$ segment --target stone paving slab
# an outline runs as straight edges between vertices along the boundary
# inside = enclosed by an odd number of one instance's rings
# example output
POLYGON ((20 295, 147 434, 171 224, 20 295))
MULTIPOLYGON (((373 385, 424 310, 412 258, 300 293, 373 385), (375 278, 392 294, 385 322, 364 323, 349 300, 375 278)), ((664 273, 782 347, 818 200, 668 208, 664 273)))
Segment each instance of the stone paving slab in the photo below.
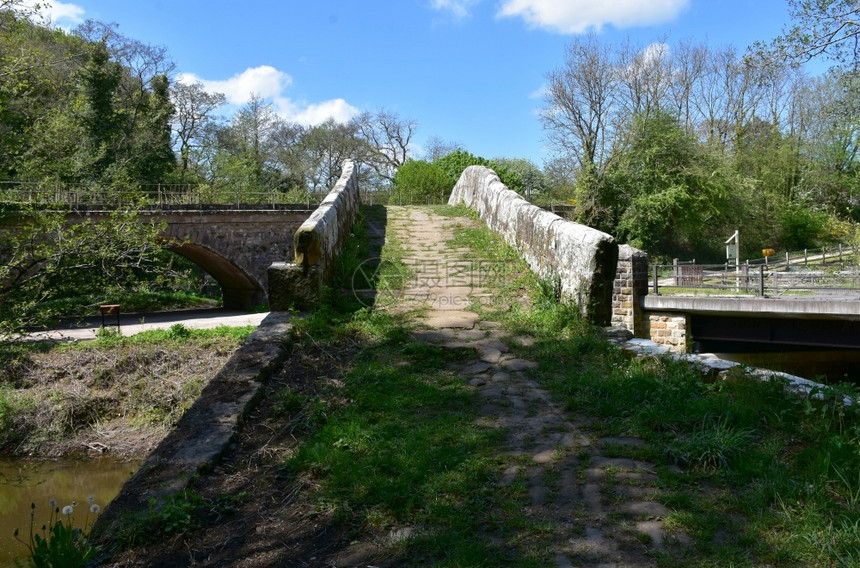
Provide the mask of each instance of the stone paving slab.
POLYGON ((401 310, 418 308, 422 298, 438 300, 424 303, 418 321, 423 328, 412 333, 413 338, 453 349, 474 349, 475 358, 453 363, 451 367, 480 398, 478 422, 494 428, 506 428, 510 434, 504 455, 527 460, 527 465, 512 465, 500 473, 500 485, 509 485, 521 477, 527 484, 530 502, 526 512, 537 523, 549 523, 567 535, 559 539, 551 552, 554 566, 612 566, 641 567, 654 565, 645 546, 662 549, 667 539, 661 520, 668 512, 664 506, 648 499, 655 477, 651 465, 636 459, 602 456, 600 448, 637 448, 645 442, 634 438, 594 439, 569 420, 569 412, 531 377, 538 367, 536 362, 511 354, 509 344, 527 348, 534 346, 534 337, 509 335, 498 322, 482 320, 480 315, 459 305, 442 306, 438 298, 462 298, 468 308, 473 301, 492 301, 492 293, 480 287, 458 286, 447 270, 454 269, 458 279, 479 278, 480 262, 471 262, 472 251, 444 247, 453 227, 475 223, 469 219, 441 218, 428 210, 400 208, 390 213, 389 235, 408 246, 405 261, 415 272, 401 300, 401 310), (605 486, 617 483, 637 483, 616 489, 615 495, 627 495, 627 501, 617 505, 603 496, 605 486), (626 519, 619 524, 614 518, 620 515, 626 519))

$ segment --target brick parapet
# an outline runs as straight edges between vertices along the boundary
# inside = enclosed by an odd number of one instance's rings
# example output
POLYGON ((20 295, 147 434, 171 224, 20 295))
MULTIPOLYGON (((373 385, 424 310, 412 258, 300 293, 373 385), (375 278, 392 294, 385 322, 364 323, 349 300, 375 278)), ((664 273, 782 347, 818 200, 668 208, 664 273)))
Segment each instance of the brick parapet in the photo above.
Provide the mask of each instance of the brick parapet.
POLYGON ((646 332, 645 337, 676 352, 685 353, 689 351, 689 344, 691 339, 689 335, 689 315, 685 314, 658 312, 649 312, 643 321, 646 332))
POLYGON ((613 284, 611 326, 629 329, 636 337, 648 337, 643 323, 643 315, 640 298, 647 293, 648 283, 648 257, 646 253, 628 245, 620 245, 615 277, 613 284))

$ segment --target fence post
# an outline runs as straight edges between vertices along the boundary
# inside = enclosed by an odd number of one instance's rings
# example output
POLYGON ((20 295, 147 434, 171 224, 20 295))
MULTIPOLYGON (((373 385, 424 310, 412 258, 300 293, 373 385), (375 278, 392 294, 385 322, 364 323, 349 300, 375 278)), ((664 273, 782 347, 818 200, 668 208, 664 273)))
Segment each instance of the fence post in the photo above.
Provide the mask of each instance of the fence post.
POLYGON ((839 243, 839 263, 841 264, 843 261, 842 252, 842 245, 843 244, 839 243))
POLYGON ((790 266, 790 254, 788 251, 784 254, 786 254, 786 268, 787 270, 790 266))
POLYGON ((679 275, 678 260, 677 258, 673 258, 673 272, 674 282, 675 286, 680 286, 678 278, 679 275))
POLYGON ((759 286, 758 295, 763 298, 765 294, 764 273, 764 265, 759 265, 759 286))
POLYGON ((808 253, 807 249, 804 249, 804 266, 808 265, 808 253))
POLYGON ((654 280, 653 291, 655 295, 659 295, 659 286, 658 282, 659 276, 659 271, 658 266, 659 265, 655 264, 653 270, 654 280))

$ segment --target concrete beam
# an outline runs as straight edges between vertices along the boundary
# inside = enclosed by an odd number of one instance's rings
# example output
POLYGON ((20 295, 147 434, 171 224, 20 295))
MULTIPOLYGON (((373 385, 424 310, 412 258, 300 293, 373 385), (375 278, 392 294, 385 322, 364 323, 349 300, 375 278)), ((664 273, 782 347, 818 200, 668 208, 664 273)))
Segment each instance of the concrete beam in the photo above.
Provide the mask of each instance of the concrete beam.
POLYGON ((641 306, 648 311, 700 313, 718 315, 766 315, 775 317, 806 318, 816 319, 825 318, 833 318, 851 320, 860 320, 860 300, 839 298, 775 298, 702 296, 690 297, 653 295, 649 294, 641 298, 641 306))

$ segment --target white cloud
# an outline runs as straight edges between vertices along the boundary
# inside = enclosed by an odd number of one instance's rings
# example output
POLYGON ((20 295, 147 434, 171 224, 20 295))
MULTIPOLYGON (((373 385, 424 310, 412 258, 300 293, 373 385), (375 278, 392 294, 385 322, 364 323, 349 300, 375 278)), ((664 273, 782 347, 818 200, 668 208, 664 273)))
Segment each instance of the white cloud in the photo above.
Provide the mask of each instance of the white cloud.
POLYGON ((620 28, 652 25, 673 19, 689 4, 688 0, 504 0, 498 12, 498 17, 521 17, 531 26, 566 34, 582 33, 592 28, 599 32, 607 24, 620 28))
POLYGON ((71 3, 67 3, 56 0, 23 0, 22 5, 28 9, 33 9, 38 3, 40 6, 37 12, 37 16, 48 25, 55 26, 68 30, 73 26, 82 22, 85 11, 82 7, 71 3))
POLYGON ((470 15, 470 11, 473 6, 480 2, 480 0, 431 0, 431 8, 439 11, 448 12, 457 21, 464 19, 470 15))
POLYGON ((264 65, 254 68, 250 68, 225 80, 209 80, 203 79, 192 73, 182 73, 177 76, 177 81, 189 84, 197 82, 201 83, 206 91, 223 93, 231 105, 243 105, 249 102, 254 94, 270 102, 279 116, 288 121, 308 125, 317 125, 331 118, 338 122, 346 122, 361 112, 341 98, 315 103, 299 103, 286 96, 284 91, 293 83, 290 75, 270 66, 264 65))
POLYGON ((547 95, 549 91, 549 86, 544 83, 539 87, 530 93, 529 92, 528 98, 533 100, 544 99, 547 95))
POLYGON ((663 61, 669 56, 670 48, 668 44, 662 42, 649 44, 642 52, 641 57, 645 64, 657 64, 663 61))
POLYGON ((308 104, 302 107, 287 99, 275 99, 275 107, 279 115, 289 121, 307 125, 316 125, 322 123, 331 118, 340 123, 346 123, 361 112, 341 98, 318 103, 308 104))
POLYGON ((240 105, 249 102, 254 94, 269 99, 281 96, 284 89, 292 83, 292 78, 287 74, 267 65, 248 69, 225 80, 206 80, 189 73, 180 74, 176 79, 184 83, 200 82, 208 92, 220 92, 225 95, 229 103, 240 105))

